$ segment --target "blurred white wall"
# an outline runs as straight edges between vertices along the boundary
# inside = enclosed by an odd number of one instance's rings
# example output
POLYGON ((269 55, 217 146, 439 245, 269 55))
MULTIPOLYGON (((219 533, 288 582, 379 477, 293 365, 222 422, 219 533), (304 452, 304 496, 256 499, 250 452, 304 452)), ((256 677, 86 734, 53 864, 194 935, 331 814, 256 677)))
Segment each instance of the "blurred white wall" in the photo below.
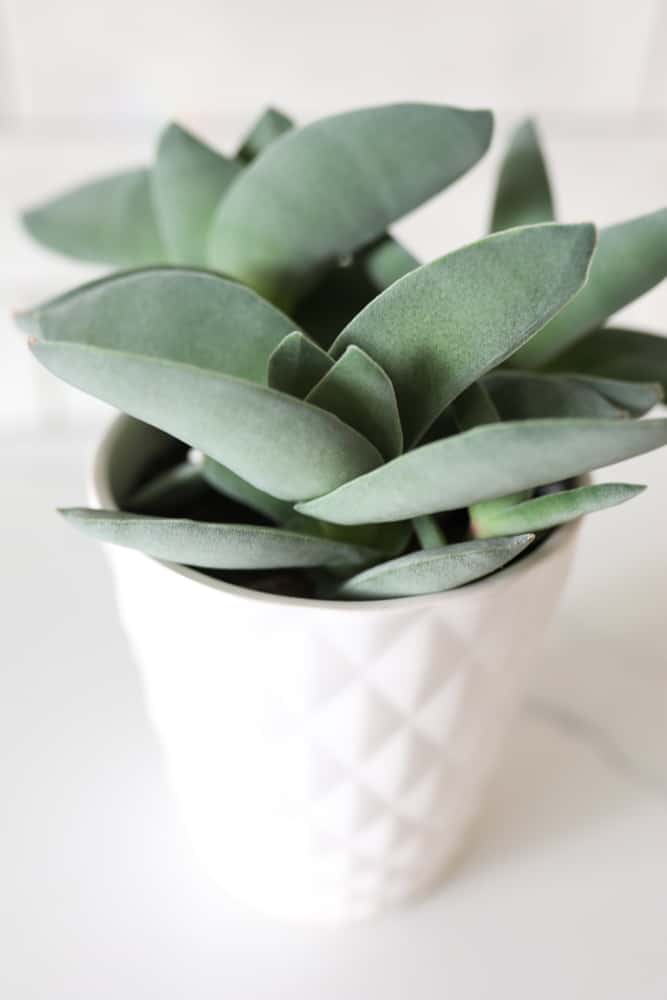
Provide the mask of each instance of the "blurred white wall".
MULTIPOLYGON (((400 225, 401 236, 425 257, 435 256, 483 232, 502 135, 515 117, 527 110, 538 113, 563 220, 590 218, 602 225, 667 203, 667 2, 663 0, 503 0, 419 0, 393 5, 384 0, 343 0, 327 5, 303 1, 217 0, 0 0, 0 370, 4 374, 0 405, 0 426, 86 419, 101 411, 35 368, 9 322, 9 311, 85 279, 94 272, 33 247, 16 223, 18 209, 97 172, 148 159, 156 131, 164 117, 179 117, 211 139, 231 147, 244 122, 264 103, 278 104, 305 120, 323 111, 391 100, 419 99, 491 107, 501 113, 492 155, 451 190, 400 225)), ((628 319, 655 329, 667 328, 667 288, 660 288, 629 310, 628 319)))
POLYGON ((433 0, 391 4, 384 0, 341 0, 327 5, 306 0, 233 0, 171 0, 2 0, 17 76, 14 99, 17 112, 42 118, 199 113, 217 115, 231 109, 250 109, 269 97, 301 111, 337 107, 345 103, 413 98, 493 105, 505 109, 523 108, 527 101, 543 109, 614 112, 635 110, 641 101, 664 108, 666 74, 664 52, 667 7, 662 0, 502 0, 468 0, 464 3, 433 0))

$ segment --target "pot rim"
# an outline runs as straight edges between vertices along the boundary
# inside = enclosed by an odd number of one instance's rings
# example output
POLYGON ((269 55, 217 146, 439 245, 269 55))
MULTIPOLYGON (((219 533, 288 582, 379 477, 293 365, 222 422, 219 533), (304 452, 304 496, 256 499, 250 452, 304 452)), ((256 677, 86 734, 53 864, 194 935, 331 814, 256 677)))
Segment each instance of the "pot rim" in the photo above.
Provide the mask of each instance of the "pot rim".
MULTIPOLYGON (((532 552, 482 579, 451 590, 428 594, 375 600, 346 601, 296 597, 252 590, 210 577, 196 569, 146 555, 135 550, 136 554, 160 566, 167 571, 210 589, 260 604, 336 612, 344 611, 356 614, 369 614, 383 610, 416 610, 459 597, 464 593, 470 597, 502 585, 539 563, 554 558, 562 545, 573 544, 583 519, 579 518, 554 529, 543 543, 532 552)), ((126 423, 134 419, 122 413, 112 419, 95 450, 91 469, 88 474, 87 491, 92 507, 119 510, 112 491, 109 476, 110 458, 126 423)), ((591 482, 588 474, 577 478, 583 486, 591 482)))

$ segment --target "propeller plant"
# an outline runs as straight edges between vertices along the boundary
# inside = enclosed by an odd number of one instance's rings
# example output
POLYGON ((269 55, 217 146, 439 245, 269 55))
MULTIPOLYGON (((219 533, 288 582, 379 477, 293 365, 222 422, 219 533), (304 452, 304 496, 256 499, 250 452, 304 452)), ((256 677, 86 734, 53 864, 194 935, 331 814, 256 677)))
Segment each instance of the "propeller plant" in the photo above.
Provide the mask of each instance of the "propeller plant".
POLYGON ((141 550, 152 557, 202 568, 251 587, 339 599, 370 599, 444 591, 492 573, 516 558, 552 527, 632 498, 643 486, 578 483, 584 473, 667 444, 667 419, 638 420, 660 401, 667 378, 667 340, 652 334, 603 326, 609 317, 667 276, 667 210, 602 229, 555 223, 548 177, 534 127, 527 121, 514 132, 502 164, 488 237, 422 265, 386 231, 393 222, 451 184, 481 158, 491 141, 491 114, 432 105, 405 104, 342 113, 298 129, 279 111, 266 112, 230 158, 173 124, 162 133, 151 169, 129 170, 89 184, 25 214, 26 227, 44 244, 79 258, 124 268, 20 315, 36 358, 57 376, 161 430, 174 440, 163 468, 144 470, 143 481, 118 510, 66 509, 66 519, 97 539, 141 550))

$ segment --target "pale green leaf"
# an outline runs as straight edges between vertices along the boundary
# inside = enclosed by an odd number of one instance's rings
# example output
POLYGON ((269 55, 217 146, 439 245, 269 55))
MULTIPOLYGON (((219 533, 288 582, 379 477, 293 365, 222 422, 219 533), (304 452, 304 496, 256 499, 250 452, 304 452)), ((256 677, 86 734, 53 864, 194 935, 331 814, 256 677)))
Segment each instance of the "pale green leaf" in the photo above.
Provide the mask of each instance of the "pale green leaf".
POLYGON ((284 520, 283 525, 286 529, 367 547, 372 549, 384 558, 392 558, 401 554, 406 548, 412 537, 412 527, 410 521, 355 525, 339 525, 313 519, 292 511, 292 516, 284 520))
POLYGON ((547 370, 584 373, 613 379, 660 383, 667 395, 667 337, 642 331, 620 328, 604 328, 590 333, 552 360, 547 366, 547 370))
POLYGON ((82 260, 130 268, 163 263, 167 259, 155 216, 151 197, 149 173, 144 169, 133 169, 107 176, 71 190, 24 213, 23 222, 29 233, 38 241, 51 249, 82 260))
POLYGON ((243 163, 249 162, 264 152, 268 146, 294 127, 293 121, 280 110, 268 107, 260 116, 243 139, 236 158, 243 163))
POLYGON ((311 340, 300 332, 294 331, 286 336, 274 350, 269 359, 267 374, 267 382, 271 387, 303 399, 315 385, 332 367, 333 361, 327 353, 311 340))
POLYGON ((667 208, 657 212, 602 229, 592 263, 589 279, 581 293, 528 344, 513 357, 512 364, 521 367, 535 368, 542 367, 585 334, 602 325, 606 319, 662 281, 667 274, 667 208))
POLYGON ((295 317, 300 325, 323 347, 328 349, 342 329, 378 294, 400 277, 417 267, 419 261, 390 235, 385 235, 357 253, 352 258, 331 268, 311 291, 299 303, 295 312, 295 317))
POLYGON ((386 234, 359 253, 356 258, 359 265, 378 291, 383 290, 419 266, 419 261, 391 235, 386 234))
POLYGON ((78 343, 175 361, 215 370, 259 382, 265 382, 268 360, 273 350, 294 327, 294 322, 251 290, 237 283, 207 272, 174 268, 160 268, 111 276, 83 286, 23 314, 22 324, 41 340, 78 343))
POLYGON ((291 306, 316 280, 324 267, 380 237, 391 223, 449 185, 475 163, 487 149, 493 124, 489 113, 431 105, 405 104, 358 110, 325 118, 289 133, 272 145, 243 172, 221 203, 212 224, 208 261, 213 268, 241 279, 271 299, 291 306))
POLYGON ((444 531, 436 518, 432 515, 423 515, 412 520, 413 528, 422 549, 430 549, 446 546, 447 540, 444 531))
POLYGON ((193 462, 186 461, 170 467, 142 484, 123 504, 134 512, 164 515, 179 513, 198 500, 206 493, 207 485, 198 468, 193 462))
POLYGON ((471 508, 471 523, 475 537, 482 538, 518 533, 542 531, 597 511, 621 504, 642 492, 645 486, 614 483, 605 483, 552 493, 494 510, 487 505, 471 508))
POLYGON ((401 452, 403 443, 401 426, 395 392, 392 383, 382 368, 362 350, 351 345, 306 397, 307 401, 334 414, 346 423, 355 428, 374 444, 385 458, 392 458, 401 452))
POLYGON ((208 231, 214 211, 224 193, 242 168, 238 162, 226 158, 179 125, 172 123, 161 134, 151 175, 151 189, 157 218, 169 259, 174 264, 205 265, 208 231))
POLYGON ((337 358, 350 343, 360 346, 386 370, 396 390, 406 443, 413 444, 441 412, 469 385, 510 356, 566 304, 584 283, 596 233, 591 225, 564 226, 547 224, 505 231, 465 247, 405 275, 369 304, 338 337, 330 352, 337 358))
POLYGON ((567 377, 571 380, 590 387, 612 403, 633 416, 642 416, 663 400, 664 394, 660 382, 637 382, 592 376, 576 373, 570 373, 567 377))
POLYGON ((451 405, 451 410, 459 430, 464 431, 480 425, 497 422, 500 418, 495 404, 487 388, 486 381, 482 382, 473 382, 451 405))
POLYGON ((520 124, 511 135, 509 144, 501 165, 493 208, 491 226, 492 232, 519 226, 550 221, 555 218, 553 203, 545 161, 541 150, 536 125, 528 118, 520 124))
POLYGON ((44 365, 63 380, 176 437, 228 467, 256 487, 285 501, 317 496, 378 465, 383 459, 366 439, 331 414, 273 389, 221 373, 175 362, 75 344, 32 341, 32 351, 44 365))
POLYGON ((609 398, 599 393, 593 386, 567 376, 549 375, 538 373, 504 370, 491 372, 483 381, 502 419, 507 421, 514 420, 572 417, 611 418, 626 415, 609 398))
POLYGON ((531 533, 512 537, 471 541, 415 552, 381 564, 352 577, 342 585, 336 596, 348 598, 375 599, 416 595, 446 591, 488 575, 505 565, 520 554, 535 539, 531 533))
POLYGON ((296 516, 292 504, 278 499, 263 491, 256 488, 226 467, 205 455, 199 468, 200 474, 205 482, 219 493, 236 502, 243 505, 278 524, 282 524, 296 516))
POLYGON ((462 508, 474 503, 546 484, 563 481, 667 444, 667 419, 645 420, 613 420, 562 419, 558 420, 530 420, 486 425, 418 448, 359 478, 343 485, 328 495, 297 505, 297 510, 310 516, 345 524, 404 519, 434 512, 462 508))
POLYGON ((360 566, 378 557, 371 549, 275 528, 242 524, 221 524, 177 518, 154 517, 118 511, 74 508, 59 511, 67 520, 85 534, 99 541, 138 550, 152 557, 177 563, 212 569, 262 569, 331 566, 360 566))

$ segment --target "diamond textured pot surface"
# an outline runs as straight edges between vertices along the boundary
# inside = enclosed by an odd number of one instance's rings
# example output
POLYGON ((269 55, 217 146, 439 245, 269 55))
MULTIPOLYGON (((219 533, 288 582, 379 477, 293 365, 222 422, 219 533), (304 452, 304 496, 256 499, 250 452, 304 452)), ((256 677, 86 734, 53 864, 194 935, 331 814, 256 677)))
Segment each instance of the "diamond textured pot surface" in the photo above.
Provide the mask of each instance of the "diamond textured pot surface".
MULTIPOLYGON (((470 821, 477 814, 526 673, 534 660, 544 628, 559 596, 573 554, 576 525, 560 529, 525 559, 488 579, 447 594, 378 602, 350 603, 310 601, 254 593, 119 548, 110 549, 121 616, 142 674, 150 713, 161 742, 173 786, 191 840, 210 873, 227 891, 257 908, 286 919, 342 922, 371 916, 435 884, 460 847, 470 821)), ((111 506, 118 486, 159 442, 156 432, 123 418, 115 423, 99 452, 92 493, 95 504, 111 506)))

